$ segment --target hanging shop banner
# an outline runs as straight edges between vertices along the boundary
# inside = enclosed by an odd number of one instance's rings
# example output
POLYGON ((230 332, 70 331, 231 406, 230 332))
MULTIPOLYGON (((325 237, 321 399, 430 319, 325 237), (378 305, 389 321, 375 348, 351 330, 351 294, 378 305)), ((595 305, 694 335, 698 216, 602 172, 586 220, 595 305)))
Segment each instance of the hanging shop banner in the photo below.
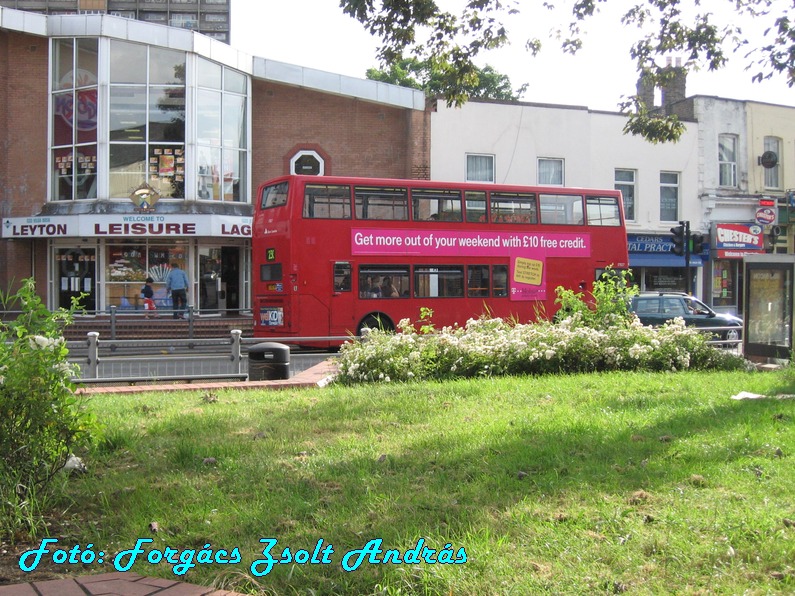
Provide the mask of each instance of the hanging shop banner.
POLYGON ((2 223, 2 238, 49 238, 82 237, 235 237, 247 238, 251 237, 252 217, 213 215, 165 215, 143 214, 123 214, 101 215, 88 214, 73 216, 41 216, 22 218, 3 218, 2 223))
POLYGON ((715 223, 713 235, 717 258, 741 258, 746 254, 764 252, 764 231, 761 225, 753 223, 715 223))

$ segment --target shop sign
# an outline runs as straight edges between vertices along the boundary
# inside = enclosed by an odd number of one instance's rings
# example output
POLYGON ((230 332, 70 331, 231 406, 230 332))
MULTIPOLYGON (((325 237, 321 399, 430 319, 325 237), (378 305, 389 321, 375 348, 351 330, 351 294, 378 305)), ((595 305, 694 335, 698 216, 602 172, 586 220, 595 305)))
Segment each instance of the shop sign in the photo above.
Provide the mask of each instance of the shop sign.
POLYGON ((757 224, 764 225, 771 225, 777 223, 777 210, 773 208, 765 207, 761 207, 756 210, 755 220, 757 224))
POLYGON ((758 254, 762 251, 754 251, 732 250, 717 250, 716 253, 716 259, 741 259, 747 255, 752 254, 758 254))
POLYGON ((715 248, 719 250, 760 251, 764 250, 764 239, 763 230, 760 225, 752 223, 715 223, 715 248))
POLYGON ((669 253, 672 246, 671 236, 641 235, 628 235, 628 251, 635 253, 639 252, 646 253, 669 253))
POLYGON ((2 225, 2 238, 53 238, 76 237, 177 237, 194 236, 251 238, 252 217, 210 215, 174 215, 134 214, 130 215, 114 214, 112 215, 92 215, 15 218, 4 218, 2 225))

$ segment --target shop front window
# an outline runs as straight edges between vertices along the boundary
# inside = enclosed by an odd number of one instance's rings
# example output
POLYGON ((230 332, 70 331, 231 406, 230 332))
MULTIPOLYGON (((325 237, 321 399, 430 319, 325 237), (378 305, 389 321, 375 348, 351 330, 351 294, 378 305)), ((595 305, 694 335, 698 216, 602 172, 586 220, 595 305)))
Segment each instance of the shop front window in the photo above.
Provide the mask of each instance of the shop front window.
POLYGON ((676 292, 681 292, 685 291, 686 281, 683 268, 646 267, 643 271, 643 285, 642 289, 645 291, 676 292))
POLYGON ((177 263, 183 270, 188 271, 187 266, 188 246, 182 242, 169 245, 149 244, 145 242, 134 244, 114 244, 106 247, 105 272, 105 294, 108 306, 113 306, 122 310, 143 310, 141 288, 148 277, 153 279, 151 285, 154 292, 154 301, 158 309, 170 308, 170 299, 166 296, 165 281, 173 263, 177 263))
POLYGON ((715 260, 713 264, 712 283, 712 307, 737 307, 737 301, 736 291, 737 283, 737 265, 735 261, 725 260, 715 260))

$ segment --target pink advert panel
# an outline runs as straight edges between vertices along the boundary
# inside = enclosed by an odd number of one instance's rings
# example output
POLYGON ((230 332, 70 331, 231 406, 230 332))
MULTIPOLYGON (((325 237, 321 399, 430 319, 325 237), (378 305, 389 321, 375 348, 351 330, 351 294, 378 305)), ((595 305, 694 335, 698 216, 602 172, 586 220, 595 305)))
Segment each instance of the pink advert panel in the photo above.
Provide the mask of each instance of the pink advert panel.
POLYGON ((549 257, 591 257, 590 233, 498 232, 462 232, 442 230, 383 230, 356 228, 351 231, 352 255, 376 255, 385 256, 420 255, 428 257, 440 256, 523 256, 528 252, 541 250, 549 257))
POLYGON ((516 301, 545 300, 547 296, 546 287, 547 257, 591 257, 590 235, 586 233, 500 232, 462 232, 442 230, 378 230, 361 228, 352 230, 352 255, 403 256, 475 256, 510 257, 510 270, 509 291, 510 299, 516 301))

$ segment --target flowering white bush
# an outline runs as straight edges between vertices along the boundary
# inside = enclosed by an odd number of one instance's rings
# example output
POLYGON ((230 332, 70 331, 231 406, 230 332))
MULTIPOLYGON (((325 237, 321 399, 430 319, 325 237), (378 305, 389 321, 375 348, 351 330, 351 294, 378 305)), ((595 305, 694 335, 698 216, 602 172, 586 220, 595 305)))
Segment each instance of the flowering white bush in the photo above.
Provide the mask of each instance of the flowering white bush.
POLYGON ((464 326, 419 334, 407 321, 400 324, 398 333, 373 330, 363 339, 354 339, 341 346, 337 382, 404 381, 419 379, 444 379, 511 374, 538 375, 624 370, 673 371, 689 369, 708 369, 729 370, 745 368, 744 358, 708 345, 706 336, 695 329, 686 327, 682 319, 677 319, 659 328, 644 327, 636 318, 617 321, 613 326, 597 329, 583 325, 578 313, 560 321, 519 324, 497 318, 470 319, 464 326))

